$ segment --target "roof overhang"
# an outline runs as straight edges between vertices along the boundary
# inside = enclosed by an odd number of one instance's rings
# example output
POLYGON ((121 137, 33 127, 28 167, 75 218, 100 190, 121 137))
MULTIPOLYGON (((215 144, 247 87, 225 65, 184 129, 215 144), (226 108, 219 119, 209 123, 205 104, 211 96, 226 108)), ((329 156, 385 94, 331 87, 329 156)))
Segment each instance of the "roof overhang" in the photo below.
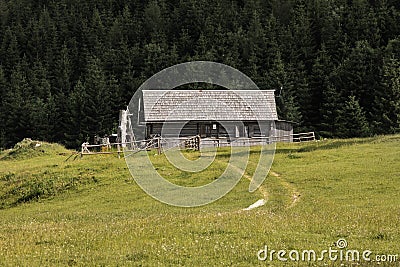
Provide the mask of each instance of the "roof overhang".
POLYGON ((274 90, 143 90, 143 95, 144 117, 145 122, 187 121, 274 121, 278 120, 274 94, 274 90))

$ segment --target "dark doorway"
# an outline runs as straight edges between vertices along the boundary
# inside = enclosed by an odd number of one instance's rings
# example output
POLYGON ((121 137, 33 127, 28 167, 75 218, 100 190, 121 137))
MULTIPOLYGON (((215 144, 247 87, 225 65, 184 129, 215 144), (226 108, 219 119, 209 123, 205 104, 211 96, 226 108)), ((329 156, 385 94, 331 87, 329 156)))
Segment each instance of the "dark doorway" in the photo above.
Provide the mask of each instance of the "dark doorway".
POLYGON ((210 137, 219 138, 220 132, 222 128, 222 130, 225 129, 218 124, 220 123, 214 122, 212 123, 198 124, 198 134, 203 138, 208 138, 210 137))
POLYGON ((212 135, 211 131, 212 127, 212 125, 210 124, 201 124, 200 127, 200 137, 204 138, 209 137, 213 136, 212 135))

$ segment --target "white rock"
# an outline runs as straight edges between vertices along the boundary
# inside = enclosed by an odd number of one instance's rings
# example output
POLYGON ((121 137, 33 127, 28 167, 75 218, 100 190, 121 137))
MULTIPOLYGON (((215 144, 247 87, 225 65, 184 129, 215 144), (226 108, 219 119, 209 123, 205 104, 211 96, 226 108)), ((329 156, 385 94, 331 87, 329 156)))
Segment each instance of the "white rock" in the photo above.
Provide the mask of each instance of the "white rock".
POLYGON ((248 208, 242 209, 246 211, 254 209, 265 205, 266 204, 266 200, 262 199, 258 200, 258 201, 251 205, 248 208))

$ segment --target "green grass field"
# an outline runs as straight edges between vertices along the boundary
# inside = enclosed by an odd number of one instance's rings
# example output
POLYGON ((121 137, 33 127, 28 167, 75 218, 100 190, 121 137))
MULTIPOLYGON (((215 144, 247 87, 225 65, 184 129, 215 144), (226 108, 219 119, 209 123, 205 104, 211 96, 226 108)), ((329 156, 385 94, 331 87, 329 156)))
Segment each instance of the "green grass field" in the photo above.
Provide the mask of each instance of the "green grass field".
MULTIPOLYGON (((254 170, 257 148, 252 148, 250 163, 245 175, 236 187, 225 197, 209 205, 195 208, 178 208, 163 204, 146 195, 138 186, 130 175, 124 160, 113 156, 89 156, 65 161, 71 152, 55 144, 43 144, 39 147, 28 146, 0 153, 0 266, 358 266, 400 266, 400 258, 395 262, 376 263, 375 256, 400 254, 400 136, 385 136, 366 139, 332 140, 298 144, 278 144, 275 159, 270 173, 261 188, 254 193, 248 193, 249 180, 254 170), (341 238, 346 239, 350 250, 372 250, 371 262, 330 261, 327 257, 322 261, 280 262, 275 255, 274 260, 259 261, 256 254, 267 245, 270 250, 314 250, 318 252, 335 248, 335 241, 341 238), (262 198, 268 199, 266 205, 250 211, 242 210, 262 198)), ((219 151, 215 162, 207 171, 193 175, 171 168, 163 156, 150 155, 158 171, 175 183, 191 186, 207 183, 215 179, 226 164, 226 151, 219 151)), ((198 156, 195 152, 186 152, 186 157, 194 159, 198 156)))

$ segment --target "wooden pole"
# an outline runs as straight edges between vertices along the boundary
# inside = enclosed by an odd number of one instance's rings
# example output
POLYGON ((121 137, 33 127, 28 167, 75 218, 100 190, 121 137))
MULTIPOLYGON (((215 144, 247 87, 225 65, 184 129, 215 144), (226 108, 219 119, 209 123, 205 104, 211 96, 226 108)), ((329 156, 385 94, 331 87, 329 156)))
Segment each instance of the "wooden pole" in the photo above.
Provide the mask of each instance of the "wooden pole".
POLYGON ((196 137, 196 147, 197 151, 200 151, 200 146, 201 138, 198 134, 196 137))
POLYGON ((161 138, 159 137, 158 136, 157 141, 158 155, 161 155, 161 138))

